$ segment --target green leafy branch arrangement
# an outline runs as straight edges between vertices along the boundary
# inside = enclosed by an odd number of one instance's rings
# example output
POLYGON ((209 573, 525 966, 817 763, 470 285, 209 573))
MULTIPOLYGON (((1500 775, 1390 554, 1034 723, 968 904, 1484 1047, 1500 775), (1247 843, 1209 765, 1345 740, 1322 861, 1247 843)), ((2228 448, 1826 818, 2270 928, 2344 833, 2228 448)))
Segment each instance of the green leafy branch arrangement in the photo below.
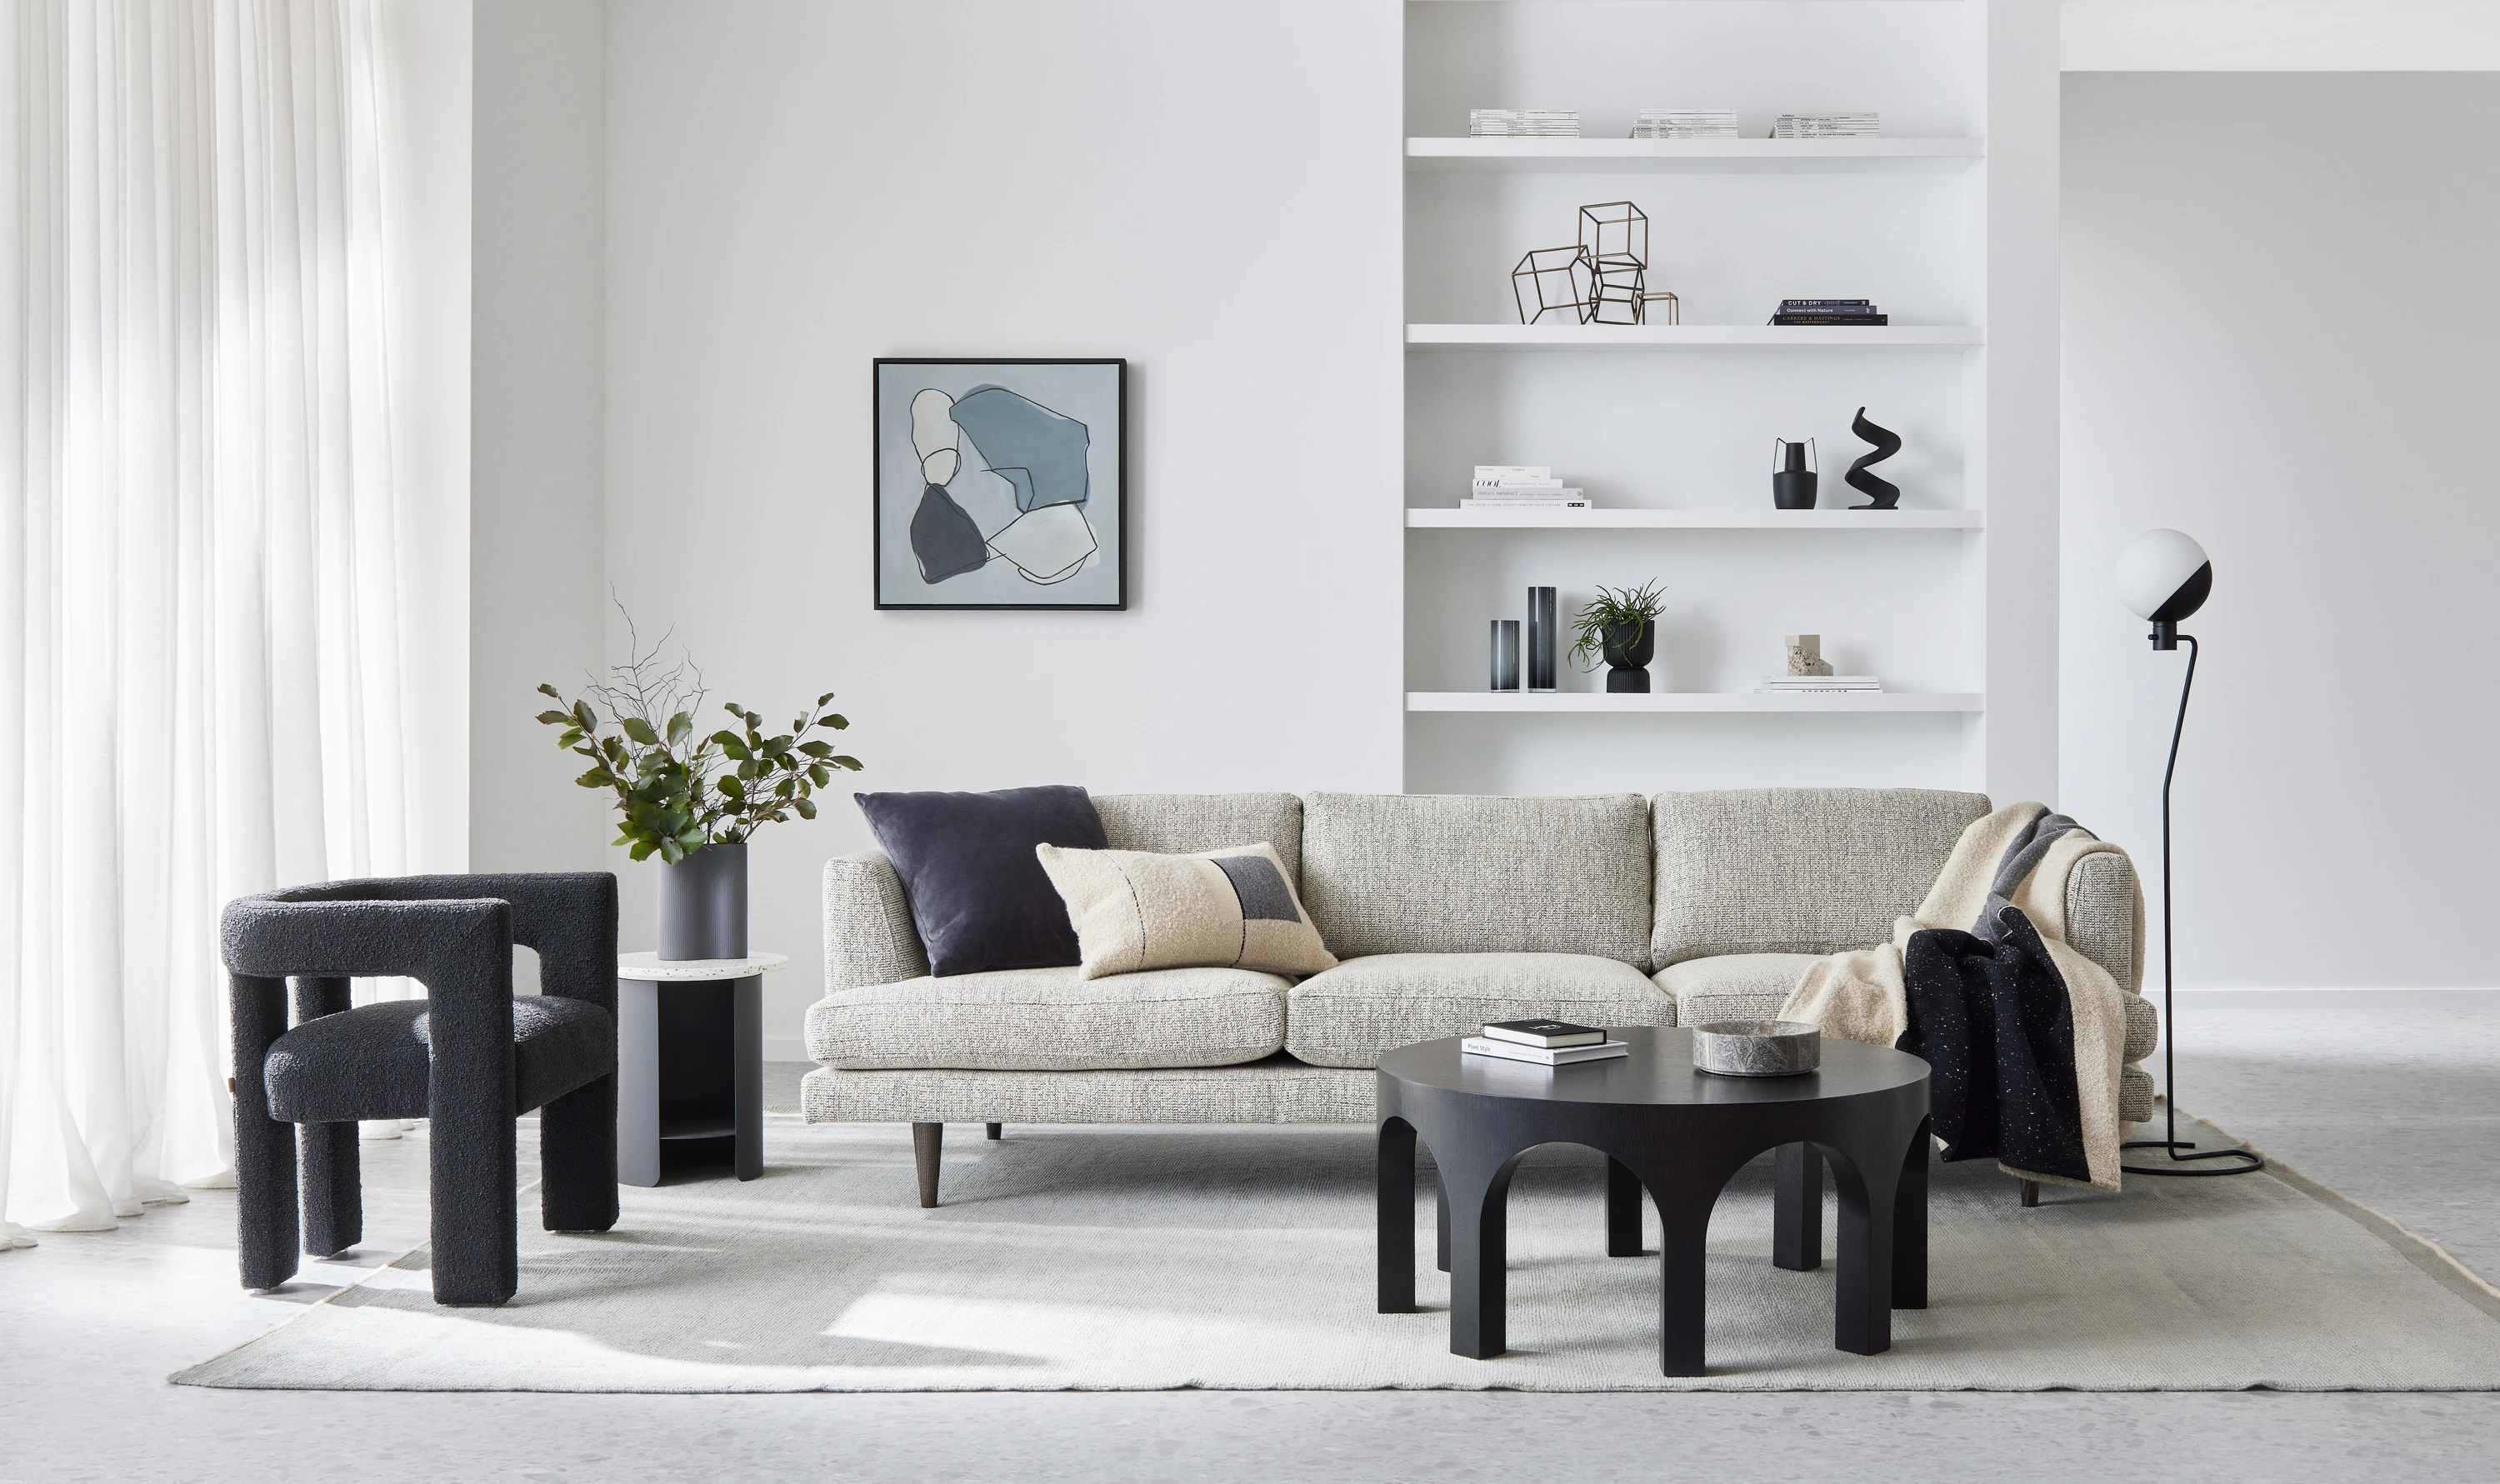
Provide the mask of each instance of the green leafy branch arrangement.
POLYGON ((542 711, 536 720, 562 730, 556 744, 591 762, 576 781, 581 787, 612 790, 622 819, 617 840, 638 863, 655 854, 673 864, 708 844, 743 842, 761 824, 817 816, 812 791, 830 784, 835 770, 857 772, 863 765, 808 732, 847 729, 847 718, 824 709, 835 697, 826 692, 781 734, 768 734, 761 714, 731 701, 721 706, 739 725, 698 736, 696 719, 707 695, 699 671, 683 653, 673 667, 662 662, 667 635, 646 654, 634 637, 629 660, 570 703, 549 683, 537 689, 564 709, 542 711), (613 731, 602 731, 603 710, 613 731))
POLYGON ((1568 653, 1583 671, 1593 670, 1602 657, 1608 628, 1628 628, 1633 631, 1628 648, 1637 644, 1662 609, 1662 583, 1654 579, 1634 589, 1612 589, 1600 584, 1596 589, 1597 597, 1583 609, 1571 626, 1576 640, 1568 653))

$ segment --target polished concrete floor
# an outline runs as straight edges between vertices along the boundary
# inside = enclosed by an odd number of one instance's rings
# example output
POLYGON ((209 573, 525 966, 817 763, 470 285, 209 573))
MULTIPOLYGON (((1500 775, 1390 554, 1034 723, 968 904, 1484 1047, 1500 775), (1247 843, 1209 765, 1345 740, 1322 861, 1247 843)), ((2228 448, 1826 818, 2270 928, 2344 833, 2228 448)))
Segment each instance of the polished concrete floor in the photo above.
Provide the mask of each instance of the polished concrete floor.
MULTIPOLYGON (((168 1386, 164 1374, 260 1332, 344 1275, 316 1263, 282 1296, 251 1297, 234 1288, 230 1193, 202 1193, 187 1205, 156 1209, 111 1234, 44 1237, 41 1247, 0 1255, 0 1484, 84 1480, 1486 1480, 1530 1474, 1561 1480, 2390 1480, 2408 1484, 2500 1478, 2500 1397, 2477 1395, 1632 1395, 1226 1393, 718 1397, 244 1393, 168 1386)), ((2183 1104, 2441 1244, 2487 1278, 2500 1270, 2500 1015, 2459 1011, 2232 1010, 2184 1015, 2183 1104)), ((367 1144, 368 1241, 353 1262, 380 1262, 423 1237, 423 1143, 367 1144)), ((775 1101, 795 1103, 787 1068, 775 1101)))

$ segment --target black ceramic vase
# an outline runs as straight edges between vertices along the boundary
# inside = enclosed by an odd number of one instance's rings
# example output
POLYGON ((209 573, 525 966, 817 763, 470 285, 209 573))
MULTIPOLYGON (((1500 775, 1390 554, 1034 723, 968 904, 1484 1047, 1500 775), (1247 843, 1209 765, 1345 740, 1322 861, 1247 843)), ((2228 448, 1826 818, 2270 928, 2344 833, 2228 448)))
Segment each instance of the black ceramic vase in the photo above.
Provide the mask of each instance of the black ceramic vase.
POLYGON ((659 899, 659 943, 657 957, 664 961, 737 959, 747 957, 747 848, 745 842, 709 844, 675 863, 661 865, 659 899))
POLYGON ((1772 485, 1775 509, 1787 511, 1815 509, 1817 502, 1819 477, 1814 465, 1813 439, 1800 442, 1776 440, 1772 485))
POLYGON ((1602 656, 1609 667, 1605 690, 1609 693, 1648 693, 1652 687, 1647 668, 1656 655, 1657 623, 1606 625, 1600 631, 1602 656))

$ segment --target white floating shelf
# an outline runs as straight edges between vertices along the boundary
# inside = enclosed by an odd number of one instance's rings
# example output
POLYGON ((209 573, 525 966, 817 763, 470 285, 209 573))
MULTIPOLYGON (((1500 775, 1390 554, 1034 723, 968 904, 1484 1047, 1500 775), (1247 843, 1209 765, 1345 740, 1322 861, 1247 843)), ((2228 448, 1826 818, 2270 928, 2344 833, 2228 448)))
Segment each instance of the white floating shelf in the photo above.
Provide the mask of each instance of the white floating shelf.
POLYGON ((1409 508, 1405 516, 1409 529, 1611 529, 1883 531, 1980 530, 1985 524, 1981 511, 1929 509, 1882 511, 1826 510, 1791 511, 1776 510, 1597 509, 1580 511, 1473 510, 1447 508, 1409 508))
POLYGON ((1965 170, 1985 154, 1982 141, 1975 139, 1880 139, 1805 141, 1762 139, 1678 140, 1428 137, 1409 137, 1405 146, 1409 172, 1641 172, 1827 174, 1850 173, 1952 173, 1965 170))
POLYGON ((1478 346, 1592 349, 1826 349, 1964 351, 1984 344, 1980 327, 1963 325, 1813 326, 1733 325, 1638 326, 1485 323, 1481 324, 1408 324, 1409 348, 1478 346))
POLYGON ((1613 694, 1602 692, 1532 693, 1462 692, 1408 692, 1405 707, 1411 712, 1758 712, 1841 714, 1926 712, 1979 712, 1985 709, 1979 693, 1780 694, 1666 692, 1644 694, 1613 694))

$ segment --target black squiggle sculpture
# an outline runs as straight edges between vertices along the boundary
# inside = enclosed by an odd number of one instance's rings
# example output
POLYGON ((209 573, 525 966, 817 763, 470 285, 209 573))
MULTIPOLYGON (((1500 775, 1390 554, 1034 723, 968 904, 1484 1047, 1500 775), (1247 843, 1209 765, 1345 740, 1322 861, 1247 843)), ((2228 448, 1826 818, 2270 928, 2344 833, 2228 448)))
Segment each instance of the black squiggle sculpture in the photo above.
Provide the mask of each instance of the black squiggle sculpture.
POLYGON ((1872 504, 1855 508, 1862 510, 1896 510, 1900 492, 1897 486, 1868 472, 1869 466, 1893 456, 1902 447, 1899 436, 1868 420, 1862 406, 1852 422, 1853 434, 1874 445, 1873 449, 1854 462, 1845 475, 1845 480, 1853 488, 1868 496, 1872 504))

